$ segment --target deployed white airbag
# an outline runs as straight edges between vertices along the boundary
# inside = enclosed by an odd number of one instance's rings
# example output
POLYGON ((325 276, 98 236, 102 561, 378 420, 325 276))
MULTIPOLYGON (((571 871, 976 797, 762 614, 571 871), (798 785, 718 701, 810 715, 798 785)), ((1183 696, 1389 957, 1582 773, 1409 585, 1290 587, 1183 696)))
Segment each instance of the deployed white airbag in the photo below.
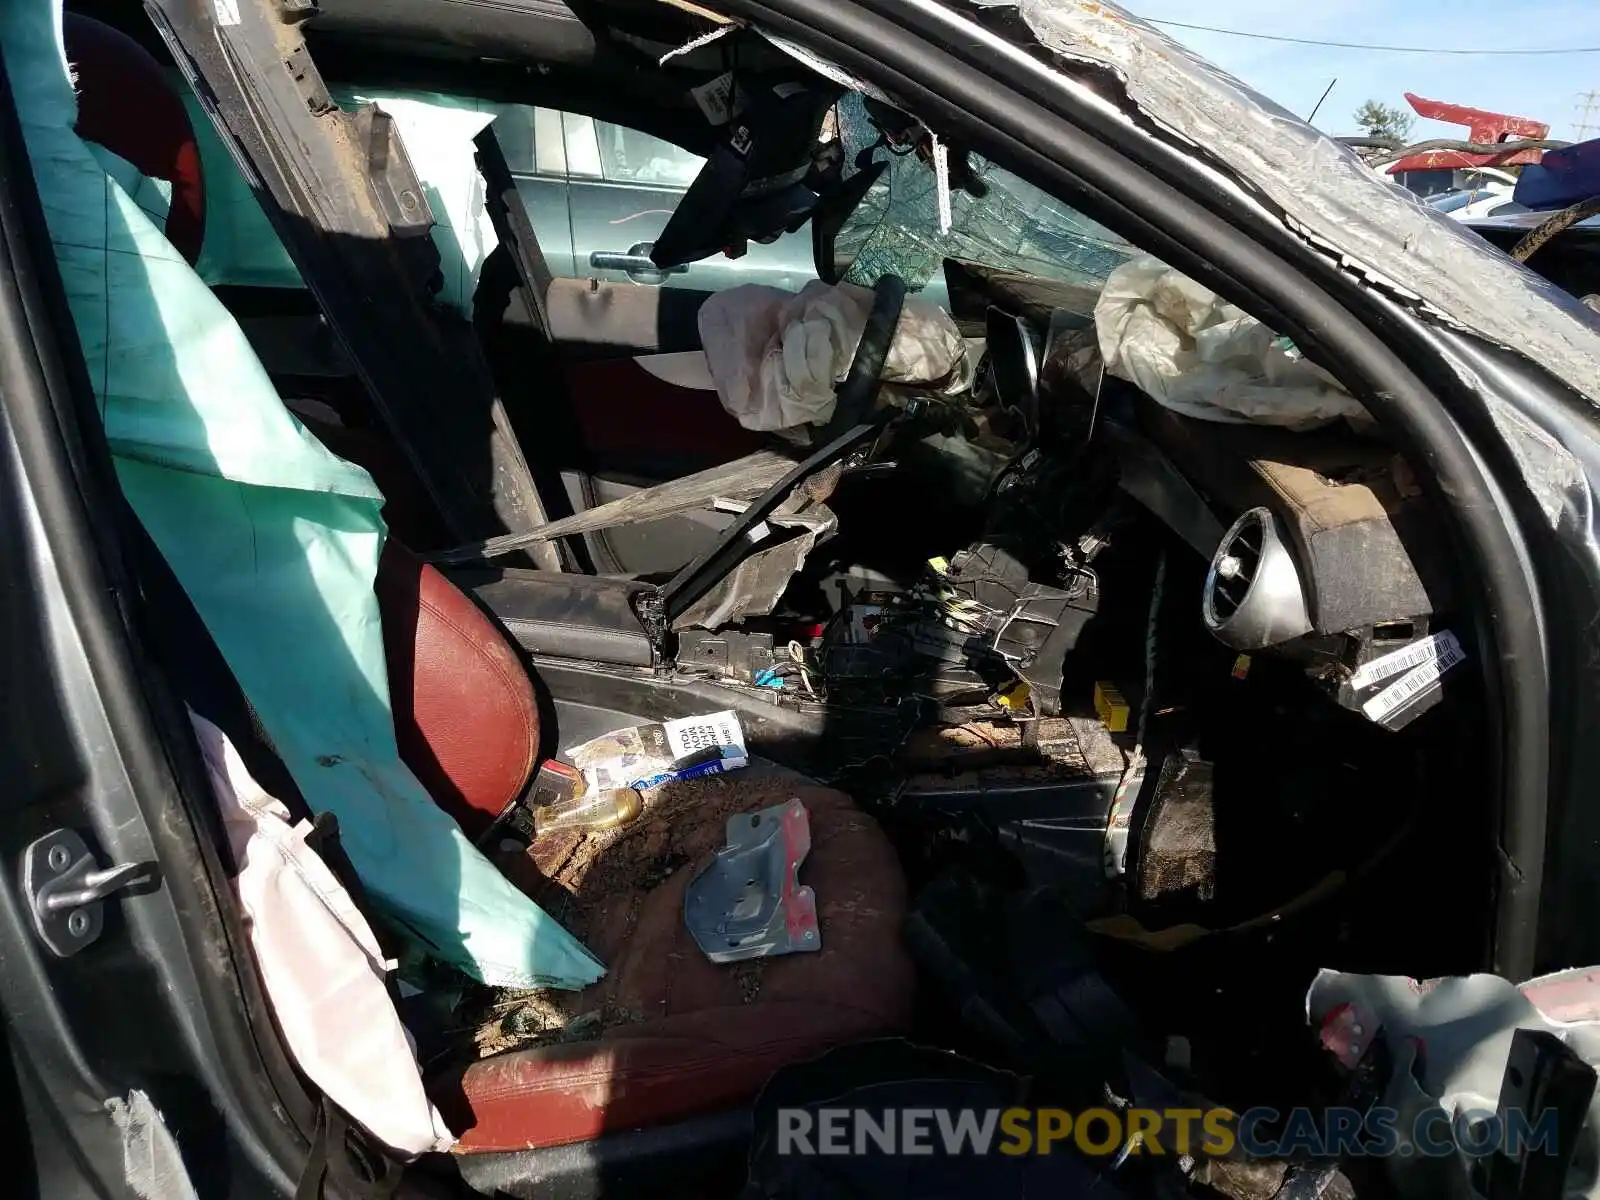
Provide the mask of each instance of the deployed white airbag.
POLYGON ((215 725, 190 713, 237 868, 235 881, 251 944, 280 1027, 297 1064, 331 1100, 389 1146, 408 1156, 449 1148, 455 1140, 424 1092, 415 1052, 386 989, 387 968, 376 937, 338 879, 306 841, 310 823, 292 824, 287 806, 263 790, 249 774, 235 747, 215 725))
MULTIPOLYGON (((701 340, 722 405, 747 429, 770 432, 826 422, 834 415, 835 385, 847 375, 872 306, 873 292, 857 286, 813 281, 797 294, 762 285, 746 285, 720 292, 706 300, 698 315, 701 340)), ((950 316, 931 303, 909 297, 905 302, 882 376, 886 382, 955 392, 971 385, 964 341, 950 316)))
POLYGON ((1311 429, 1342 417, 1367 422, 1366 410, 1331 378, 1263 324, 1199 284, 1150 256, 1130 260, 1111 272, 1095 306, 1094 319, 1106 371, 1133 384, 1166 407, 1203 420, 1311 429))

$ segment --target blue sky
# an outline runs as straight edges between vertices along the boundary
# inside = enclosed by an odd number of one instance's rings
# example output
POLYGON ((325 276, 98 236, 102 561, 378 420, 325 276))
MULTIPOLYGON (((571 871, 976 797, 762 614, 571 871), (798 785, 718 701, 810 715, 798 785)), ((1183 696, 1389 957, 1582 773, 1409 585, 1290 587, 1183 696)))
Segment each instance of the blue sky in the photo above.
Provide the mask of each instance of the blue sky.
MULTIPOLYGON (((1315 123, 1330 134, 1357 133, 1350 116, 1368 97, 1404 107, 1403 92, 1549 121, 1552 137, 1575 138, 1580 92, 1600 88, 1600 54, 1516 57, 1417 55, 1290 45, 1163 27, 1165 32, 1301 116, 1307 115, 1332 77, 1339 79, 1315 123)), ((1427 6, 1384 0, 1312 0, 1296 5, 1273 0, 1121 0, 1139 16, 1291 36, 1412 46, 1493 47, 1600 46, 1600 0, 1460 0, 1427 6)), ((1412 137, 1450 136, 1450 127, 1418 119, 1412 137)), ((1588 120, 1600 124, 1600 106, 1588 120)))

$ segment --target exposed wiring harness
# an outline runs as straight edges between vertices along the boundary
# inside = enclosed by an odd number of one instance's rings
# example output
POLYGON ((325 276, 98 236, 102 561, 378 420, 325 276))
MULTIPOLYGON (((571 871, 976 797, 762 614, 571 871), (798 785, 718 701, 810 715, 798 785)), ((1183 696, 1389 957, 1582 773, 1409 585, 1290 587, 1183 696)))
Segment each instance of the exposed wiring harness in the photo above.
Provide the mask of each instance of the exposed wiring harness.
MULTIPOLYGON (((1457 139, 1432 139, 1404 146, 1392 139, 1348 137, 1339 139, 1343 144, 1354 147, 1383 149, 1385 153, 1370 160, 1368 165, 1375 167, 1386 165, 1417 154, 1439 151, 1454 151, 1462 153, 1503 158, 1525 150, 1565 148, 1572 143, 1556 139, 1526 139, 1493 143, 1480 143, 1457 139)), ((1460 164, 1461 169, 1470 169, 1474 166, 1494 166, 1498 164, 1492 162, 1483 164, 1460 164)))
POLYGON ((805 689, 812 699, 818 699, 818 694, 813 684, 809 667, 806 661, 806 650, 797 640, 791 640, 787 646, 787 652, 792 663, 797 666, 805 689))
POLYGON ((1159 612, 1164 592, 1166 568, 1166 554, 1164 548, 1158 557, 1146 627, 1144 685, 1135 726, 1135 742, 1116 790, 1107 820, 1104 844, 1104 866, 1107 877, 1118 878, 1126 873, 1128 844, 1131 830, 1132 809, 1137 800, 1146 771, 1144 743, 1154 690, 1159 612))
POLYGON ((1595 196, 1572 205, 1556 213, 1520 239, 1510 252, 1511 256, 1519 262, 1525 262, 1555 236, 1579 222, 1600 213, 1600 196, 1595 196))
POLYGON ((814 700, 821 700, 821 695, 813 683, 811 666, 807 661, 805 648, 797 641, 791 640, 784 649, 787 658, 778 661, 755 675, 751 682, 757 687, 778 687, 785 678, 798 677, 809 696, 814 700))

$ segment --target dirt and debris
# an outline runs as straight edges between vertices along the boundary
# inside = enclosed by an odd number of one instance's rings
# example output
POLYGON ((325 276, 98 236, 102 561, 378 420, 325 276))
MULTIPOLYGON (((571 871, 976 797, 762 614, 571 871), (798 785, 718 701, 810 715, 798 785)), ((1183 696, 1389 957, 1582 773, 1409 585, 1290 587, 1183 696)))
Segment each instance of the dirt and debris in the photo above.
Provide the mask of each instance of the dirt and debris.
POLYGON ((643 794, 643 812, 638 820, 619 829, 579 831, 539 839, 525 856, 534 869, 532 896, 553 916, 604 959, 632 927, 638 899, 692 862, 705 858, 721 846, 727 818, 748 806, 748 790, 739 778, 712 776, 685 782, 668 782, 643 794), (696 809, 694 822, 677 820, 691 809, 696 809))
POLYGON ((554 1003, 552 993, 542 990, 503 989, 499 990, 484 989, 477 997, 477 1005, 470 999, 464 1002, 460 1015, 474 1031, 473 1038, 480 1057, 487 1057, 517 1047, 563 1040, 560 1035, 570 1018, 554 1003), (482 1005, 482 1012, 475 1014, 471 1010, 482 1005))
POLYGON ((1202 1183, 1231 1200, 1269 1200, 1278 1195, 1288 1172, 1288 1164, 1280 1160, 1247 1160, 1210 1158, 1202 1161, 1195 1174, 1196 1182, 1202 1183))
MULTIPOLYGON (((558 830, 539 838, 530 849, 496 853, 496 864, 514 882, 604 961, 610 964, 637 924, 642 899, 680 871, 706 861, 723 843, 727 817, 752 808, 752 795, 770 794, 772 782, 741 774, 667 783, 642 793, 643 811, 638 820, 614 830, 558 830)), ((471 1030, 478 1055, 482 1058, 512 1050, 597 1038, 609 1029, 643 1020, 645 1016, 612 1003, 605 980, 579 993, 542 989, 477 989, 455 1010, 463 1028, 471 1030)), ((753 1002, 761 990, 763 961, 752 960, 731 966, 745 1004, 753 1002)))
POLYGON ((972 787, 1015 787, 1068 782, 1092 776, 1120 774, 1125 761, 1122 752, 1098 721, 1079 718, 1049 718, 1027 722, 981 719, 960 724, 918 729, 908 738, 898 763, 907 773, 909 792, 947 788, 957 781, 972 787))
POLYGON ((572 1001, 573 994, 544 989, 482 989, 476 1000, 464 1003, 460 1013, 472 1032, 478 1058, 486 1058, 512 1050, 587 1041, 598 1038, 606 1029, 643 1020, 643 1014, 624 1010, 614 1005, 604 1005, 569 1015, 564 1005, 572 1001))
POLYGON ((729 968, 739 984, 743 1002, 747 1004, 752 1003, 760 992, 764 959, 757 958, 745 960, 734 964, 729 968))
POLYGON ((902 758, 910 763, 939 762, 955 758, 965 759, 972 753, 986 750, 1020 752, 1023 746, 1021 725, 993 720, 974 720, 963 724, 918 728, 907 738, 902 758))
POLYGON ((907 739, 898 761, 908 771, 969 771, 995 767, 1016 771, 1034 770, 1041 781, 1063 777, 1121 772, 1124 764, 1123 754, 1099 721, 1070 717, 1039 719, 1027 722, 982 718, 963 723, 915 729, 907 739))
POLYGON ((1191 890, 1203 903, 1214 899, 1217 854, 1213 794, 1213 773, 1211 764, 1184 754, 1171 754, 1164 759, 1146 822, 1138 885, 1140 897, 1150 901, 1191 890))

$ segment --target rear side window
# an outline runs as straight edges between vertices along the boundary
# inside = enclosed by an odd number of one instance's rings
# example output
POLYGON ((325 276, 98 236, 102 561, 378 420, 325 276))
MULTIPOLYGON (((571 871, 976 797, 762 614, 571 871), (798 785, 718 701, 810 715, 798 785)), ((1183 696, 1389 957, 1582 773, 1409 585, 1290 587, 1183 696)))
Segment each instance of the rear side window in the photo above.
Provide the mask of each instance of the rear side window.
POLYGON ((517 104, 494 106, 497 114, 493 126, 510 171, 516 175, 542 174, 557 177, 568 174, 568 162, 563 125, 563 114, 555 110, 517 104))
POLYGON ((523 105, 500 105, 494 127, 512 174, 537 175, 555 178, 591 179, 686 190, 706 160, 651 134, 580 114, 523 105))
POLYGON ((653 135, 611 123, 594 121, 593 126, 597 138, 600 173, 607 181, 686 189, 704 165, 704 159, 653 135))

